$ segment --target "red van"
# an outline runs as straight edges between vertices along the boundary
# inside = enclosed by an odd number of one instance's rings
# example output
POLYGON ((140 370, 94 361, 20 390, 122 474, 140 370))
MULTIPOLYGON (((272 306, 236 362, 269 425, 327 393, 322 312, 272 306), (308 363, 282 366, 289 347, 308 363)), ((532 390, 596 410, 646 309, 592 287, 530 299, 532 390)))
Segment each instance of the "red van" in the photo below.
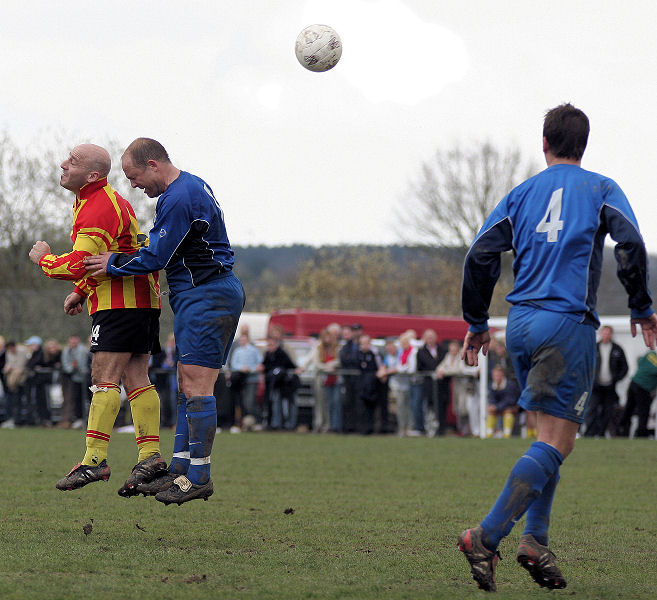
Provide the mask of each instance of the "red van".
POLYGON ((364 332, 374 338, 382 338, 397 337, 405 331, 412 329, 416 331, 419 338, 426 329, 432 329, 436 331, 439 343, 446 340, 462 340, 467 330, 467 323, 458 317, 442 317, 422 315, 411 315, 386 313, 290 309, 274 311, 270 314, 269 327, 276 324, 282 328, 285 336, 299 338, 318 335, 321 330, 331 323, 337 323, 341 326, 359 324, 364 332))

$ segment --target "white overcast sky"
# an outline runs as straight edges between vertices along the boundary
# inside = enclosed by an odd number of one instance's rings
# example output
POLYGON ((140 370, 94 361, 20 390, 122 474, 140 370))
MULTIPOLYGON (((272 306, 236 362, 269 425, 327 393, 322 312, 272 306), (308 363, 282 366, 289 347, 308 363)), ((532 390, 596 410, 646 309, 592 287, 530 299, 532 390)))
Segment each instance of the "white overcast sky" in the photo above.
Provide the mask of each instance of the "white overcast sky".
POLYGON ((47 130, 75 132, 70 144, 114 138, 125 146, 137 136, 155 137, 166 146, 175 165, 203 177, 214 189, 223 206, 232 244, 351 243, 388 243, 399 241, 394 225, 394 206, 403 203, 407 187, 436 148, 487 139, 502 147, 518 144, 526 159, 542 164, 541 129, 544 110, 569 100, 589 114, 592 130, 583 166, 614 178, 629 196, 650 251, 657 252, 657 218, 654 177, 657 134, 657 1, 555 0, 549 2, 478 0, 329 0, 155 1, 3 0, 0 18, 0 127, 21 143, 30 143, 47 130), (303 70, 294 56, 294 42, 299 31, 312 22, 334 26, 344 42, 342 60, 332 71, 321 74, 303 70))

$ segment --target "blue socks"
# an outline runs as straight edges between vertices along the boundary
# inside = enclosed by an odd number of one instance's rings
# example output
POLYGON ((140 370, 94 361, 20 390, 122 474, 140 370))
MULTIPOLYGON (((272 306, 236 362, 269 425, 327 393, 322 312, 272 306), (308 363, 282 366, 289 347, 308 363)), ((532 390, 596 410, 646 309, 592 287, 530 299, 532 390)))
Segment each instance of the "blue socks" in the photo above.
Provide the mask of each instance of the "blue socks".
POLYGON ((214 396, 193 396, 187 400, 187 420, 189 431, 189 450, 190 462, 187 477, 193 484, 202 485, 208 482, 210 478, 210 461, 213 443, 216 431, 217 419, 216 400, 214 396))
POLYGON ((547 530, 552 501, 559 477, 559 468, 563 460, 561 453, 555 448, 543 442, 534 442, 526 453, 516 462, 504 487, 494 506, 481 523, 484 533, 482 540, 485 547, 492 551, 496 551, 501 539, 508 535, 515 524, 531 506, 532 510, 528 516, 526 533, 532 533, 541 544, 541 539, 547 540, 547 530), (544 491, 544 497, 540 498, 544 491))
POLYGON ((174 441, 173 455, 168 470, 171 474, 183 475, 187 473, 190 462, 189 442, 189 438, 187 416, 187 398, 182 392, 178 394, 177 405, 177 417, 174 441))
POLYGON ((184 394, 180 392, 177 404, 177 418, 172 459, 168 469, 170 473, 184 475, 194 484, 201 485, 207 483, 210 478, 210 459, 216 428, 217 415, 216 406, 216 400, 214 396, 197 396, 187 399, 184 394))
POLYGON ((548 546, 548 532, 552 503, 557 484, 560 478, 558 469, 548 481, 541 494, 530 506, 526 514, 526 525, 523 534, 531 534, 541 545, 548 546))

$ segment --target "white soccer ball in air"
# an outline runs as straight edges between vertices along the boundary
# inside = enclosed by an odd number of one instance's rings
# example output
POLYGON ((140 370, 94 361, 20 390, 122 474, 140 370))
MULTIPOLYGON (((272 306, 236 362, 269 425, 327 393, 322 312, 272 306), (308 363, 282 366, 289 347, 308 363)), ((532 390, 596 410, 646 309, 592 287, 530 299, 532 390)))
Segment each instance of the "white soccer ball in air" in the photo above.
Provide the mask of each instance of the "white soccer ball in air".
POLYGON ((302 66, 311 71, 318 72, 324 72, 334 67, 340 59, 342 51, 342 44, 339 36, 331 27, 319 24, 315 24, 307 27, 302 30, 297 38, 295 46, 295 52, 298 60, 302 66))

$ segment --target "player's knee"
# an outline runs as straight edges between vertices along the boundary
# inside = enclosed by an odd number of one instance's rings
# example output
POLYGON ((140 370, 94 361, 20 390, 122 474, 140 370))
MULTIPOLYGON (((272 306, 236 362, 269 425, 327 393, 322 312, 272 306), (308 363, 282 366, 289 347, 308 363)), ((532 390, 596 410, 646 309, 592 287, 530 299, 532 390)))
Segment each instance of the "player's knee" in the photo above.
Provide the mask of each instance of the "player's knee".
POLYGON ((125 372, 121 378, 123 384, 126 391, 132 391, 136 389, 145 387, 151 385, 151 383, 147 371, 139 374, 125 372))
POLYGON ((113 376, 107 373, 101 372, 96 373, 92 372, 91 381, 93 386, 97 386, 103 383, 111 383, 119 386, 120 380, 120 376, 113 376))
POLYGON ((214 385, 217 377, 216 373, 209 374, 205 373, 195 374, 199 376, 190 376, 187 372, 181 381, 179 379, 179 388, 188 399, 194 396, 212 396, 214 392, 214 385))
POLYGON ((560 451, 562 455, 563 459, 564 459, 571 453, 574 448, 575 442, 575 440, 571 440, 566 442, 562 442, 561 448, 558 448, 560 451))
POLYGON ((149 361, 150 355, 133 355, 130 359, 124 369, 121 377, 125 387, 131 390, 150 385, 151 383, 148 375, 149 361))
POLYGON ((193 391, 193 387, 190 385, 186 379, 184 379, 179 381, 179 388, 183 395, 187 397, 188 398, 192 397, 194 395, 193 391))
POLYGON ((210 396, 192 396, 187 398, 186 402, 187 406, 187 413, 204 413, 209 411, 216 410, 216 401, 214 397, 210 396))

